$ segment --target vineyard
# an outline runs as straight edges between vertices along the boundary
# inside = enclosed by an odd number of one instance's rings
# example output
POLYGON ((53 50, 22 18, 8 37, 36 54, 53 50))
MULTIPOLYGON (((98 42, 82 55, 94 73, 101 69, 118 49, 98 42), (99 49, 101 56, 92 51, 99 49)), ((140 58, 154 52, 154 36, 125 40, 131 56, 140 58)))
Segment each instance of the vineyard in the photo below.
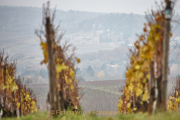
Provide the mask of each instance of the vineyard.
POLYGON ((3 113, 2 117, 15 116, 19 116, 24 115, 38 111, 38 106, 36 106, 36 97, 32 92, 32 90, 27 88, 26 85, 22 84, 21 81, 20 77, 16 78, 15 79, 16 67, 16 62, 14 61, 10 61, 10 60, 9 56, 4 53, 4 51, 0 53, 0 66, 1 72, 0 81, 1 85, 0 94, 1 100, 0 107, 2 111, 3 109, 3 113))
MULTIPOLYGON (((100 111, 98 110, 104 111, 108 111, 109 109, 112 111, 117 111, 116 103, 118 102, 118 99, 121 94, 122 94, 120 90, 122 90, 123 84, 123 80, 115 80, 113 81, 106 81, 88 82, 83 82, 79 84, 79 88, 80 86, 82 88, 81 93, 83 93, 84 94, 81 100, 80 99, 81 106, 83 111, 90 111, 95 110, 100 111), (107 102, 107 106, 106 104, 107 102), (114 97, 111 97, 112 96, 114 97)), ((49 88, 48 84, 39 85, 39 84, 37 85, 28 85, 28 88, 31 88, 36 95, 37 97, 37 101, 41 101, 36 103, 40 106, 40 110, 46 110, 46 107, 44 99, 46 99, 46 96, 48 92, 49 88)))
MULTIPOLYGON (((81 106, 83 111, 90 111, 94 110, 101 111, 117 111, 117 104, 119 97, 120 96, 122 95, 122 91, 125 85, 124 82, 124 80, 109 80, 105 81, 94 81, 80 82, 78 86, 82 88, 82 91, 80 92, 85 93, 80 101, 81 106)), ((48 93, 49 87, 49 85, 47 84, 31 84, 27 86, 28 88, 32 89, 37 98, 37 103, 40 108, 40 111, 45 111, 46 109, 46 104, 45 100, 48 93)), ((168 93, 170 94, 172 89, 176 82, 175 78, 169 78, 170 81, 168 85, 168 93)))
MULTIPOLYGON (((129 62, 126 68, 125 79, 101 81, 90 81, 82 82, 78 81, 77 73, 76 69, 81 62, 81 60, 75 53, 75 47, 67 42, 62 43, 63 31, 59 32, 60 25, 54 25, 55 14, 56 12, 51 13, 50 4, 48 1, 43 7, 43 12, 42 25, 40 29, 36 29, 35 33, 39 39, 41 50, 43 57, 40 64, 47 67, 49 80, 49 84, 34 84, 28 85, 23 83, 24 78, 17 76, 16 67, 17 61, 10 58, 8 54, 4 53, 4 50, 0 52, 0 103, 1 117, 5 119, 9 119, 14 117, 22 119, 101 119, 106 119, 110 120, 115 119, 130 119, 134 120, 139 119, 165 119, 169 120, 171 119, 175 120, 179 118, 180 102, 180 76, 173 78, 168 77, 169 73, 169 39, 174 35, 171 26, 172 12, 176 1, 164 0, 160 5, 156 4, 157 10, 152 10, 146 14, 147 21, 144 25, 142 32, 138 37, 129 53, 129 62), (89 111, 89 115, 85 115, 87 111, 89 111)), ((99 76, 104 76, 103 70, 99 76)))

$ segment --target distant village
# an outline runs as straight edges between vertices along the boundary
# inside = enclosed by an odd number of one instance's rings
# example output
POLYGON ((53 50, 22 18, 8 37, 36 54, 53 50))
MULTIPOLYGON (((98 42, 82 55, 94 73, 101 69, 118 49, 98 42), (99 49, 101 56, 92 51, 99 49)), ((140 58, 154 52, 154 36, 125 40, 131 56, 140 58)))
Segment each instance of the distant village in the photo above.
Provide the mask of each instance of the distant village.
POLYGON ((76 40, 83 41, 81 40, 91 41, 95 43, 111 42, 122 42, 120 43, 125 44, 125 42, 123 38, 123 33, 121 32, 115 32, 112 30, 108 29, 104 29, 102 25, 101 24, 101 23, 97 25, 97 24, 94 23, 92 26, 92 30, 89 36, 77 36, 74 38, 72 39, 76 40))

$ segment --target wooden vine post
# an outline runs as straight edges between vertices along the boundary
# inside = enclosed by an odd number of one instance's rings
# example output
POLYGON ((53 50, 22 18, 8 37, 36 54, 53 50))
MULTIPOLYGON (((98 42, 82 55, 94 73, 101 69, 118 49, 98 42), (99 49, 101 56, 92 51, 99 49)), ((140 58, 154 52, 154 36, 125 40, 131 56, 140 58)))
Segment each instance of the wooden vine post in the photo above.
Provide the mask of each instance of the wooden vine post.
POLYGON ((150 74, 149 87, 150 98, 148 106, 148 112, 149 114, 153 114, 153 110, 154 112, 153 107, 153 106, 155 99, 155 86, 154 73, 153 64, 154 66, 153 62, 151 62, 150 67, 150 74))
MULTIPOLYGON (((6 86, 6 64, 4 64, 4 74, 3 72, 4 80, 4 86, 6 86)), ((4 91, 4 96, 3 100, 4 104, 4 108, 6 109, 6 88, 4 91)))
POLYGON ((49 77, 49 82, 50 94, 49 92, 50 96, 50 100, 51 108, 49 109, 54 110, 55 110, 55 97, 56 99, 55 95, 54 84, 55 86, 54 81, 55 83, 54 76, 53 69, 54 71, 53 64, 53 49, 52 45, 53 41, 52 43, 51 27, 50 17, 48 15, 46 18, 46 36, 48 51, 48 61, 49 77))
POLYGON ((162 90, 162 95, 161 97, 162 101, 161 106, 162 104, 162 109, 165 110, 167 109, 167 89, 168 75, 169 69, 168 71, 168 66, 169 50, 169 44, 170 34, 170 30, 171 14, 172 14, 171 1, 169 0, 166 2, 165 17, 165 27, 164 31, 165 31, 164 37, 163 48, 163 63, 162 84, 163 85, 162 90))
MULTIPOLYGON (((22 102, 21 101, 21 84, 19 84, 19 90, 18 88, 19 92, 18 90, 19 94, 19 101, 20 105, 19 110, 19 116, 20 118, 22 114, 21 113, 22 102)), ((18 81, 20 78, 19 76, 18 81)), ((24 77, 23 80, 24 82, 24 77)))
MULTIPOLYGON (((43 64, 43 63, 48 65, 49 75, 49 89, 48 97, 46 102, 50 103, 50 110, 56 111, 58 110, 60 111, 67 110, 69 106, 72 110, 78 110, 79 104, 79 100, 78 95, 79 89, 77 83, 78 82, 75 78, 75 62, 80 63, 80 59, 74 56, 74 47, 71 55, 67 55, 66 53, 68 49, 68 48, 72 46, 65 43, 62 47, 59 44, 61 40, 62 36, 62 34, 57 34, 59 26, 55 27, 53 24, 54 19, 55 15, 55 10, 51 19, 51 16, 50 11, 49 2, 46 4, 48 4, 46 8, 44 6, 44 13, 43 13, 45 17, 43 17, 43 25, 45 29, 45 33, 44 30, 36 31, 37 36, 40 38, 41 42, 40 44, 42 48, 44 56, 44 60, 40 63, 43 64), (41 36, 42 32, 44 37, 43 39, 41 36)), ((49 107, 46 108, 49 110, 49 107)), ((56 117, 56 114, 52 114, 55 115, 56 117)))

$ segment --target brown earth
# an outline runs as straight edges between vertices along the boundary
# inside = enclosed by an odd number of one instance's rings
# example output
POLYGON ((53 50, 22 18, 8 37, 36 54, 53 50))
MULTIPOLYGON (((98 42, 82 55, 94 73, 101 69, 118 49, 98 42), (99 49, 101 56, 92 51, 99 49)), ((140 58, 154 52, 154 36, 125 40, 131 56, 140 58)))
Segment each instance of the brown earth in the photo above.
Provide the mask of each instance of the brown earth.
MULTIPOLYGON (((113 111, 117 110, 117 106, 118 100, 120 96, 120 90, 119 90, 122 86, 120 85, 124 84, 123 81, 124 80, 109 80, 105 81, 96 81, 80 82, 79 85, 82 89, 81 93, 85 93, 80 101, 80 102, 82 109, 88 111, 96 110, 113 111)), ((46 110, 45 104, 47 95, 49 88, 49 84, 29 84, 28 87, 32 89, 37 98, 37 103, 40 107, 40 110, 46 110)))
MULTIPOLYGON (((81 93, 83 93, 84 94, 82 98, 80 99, 80 103, 83 110, 90 111, 94 110, 101 111, 116 111, 117 109, 117 105, 120 95, 121 97, 122 91, 125 85, 125 83, 123 79, 120 80, 114 80, 98 81, 94 81, 80 82, 78 86, 82 88, 81 93)), ((47 94, 49 90, 49 84, 29 84, 28 87, 32 89, 37 98, 37 103, 40 107, 40 110, 46 110, 45 104, 47 96, 47 94)), ((175 83, 175 79, 174 78, 170 78, 169 81, 168 90, 169 92, 175 83)))

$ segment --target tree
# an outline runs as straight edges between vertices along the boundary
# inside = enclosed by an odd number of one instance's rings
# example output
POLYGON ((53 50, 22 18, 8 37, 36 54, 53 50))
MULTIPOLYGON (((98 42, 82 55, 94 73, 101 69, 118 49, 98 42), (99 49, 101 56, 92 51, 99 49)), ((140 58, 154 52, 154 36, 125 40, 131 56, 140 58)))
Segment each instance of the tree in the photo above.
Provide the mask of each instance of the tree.
POLYGON ((98 77, 104 77, 105 75, 103 70, 98 73, 98 77))
POLYGON ((94 71, 92 67, 90 66, 92 65, 89 65, 86 71, 90 76, 94 76, 94 71))

